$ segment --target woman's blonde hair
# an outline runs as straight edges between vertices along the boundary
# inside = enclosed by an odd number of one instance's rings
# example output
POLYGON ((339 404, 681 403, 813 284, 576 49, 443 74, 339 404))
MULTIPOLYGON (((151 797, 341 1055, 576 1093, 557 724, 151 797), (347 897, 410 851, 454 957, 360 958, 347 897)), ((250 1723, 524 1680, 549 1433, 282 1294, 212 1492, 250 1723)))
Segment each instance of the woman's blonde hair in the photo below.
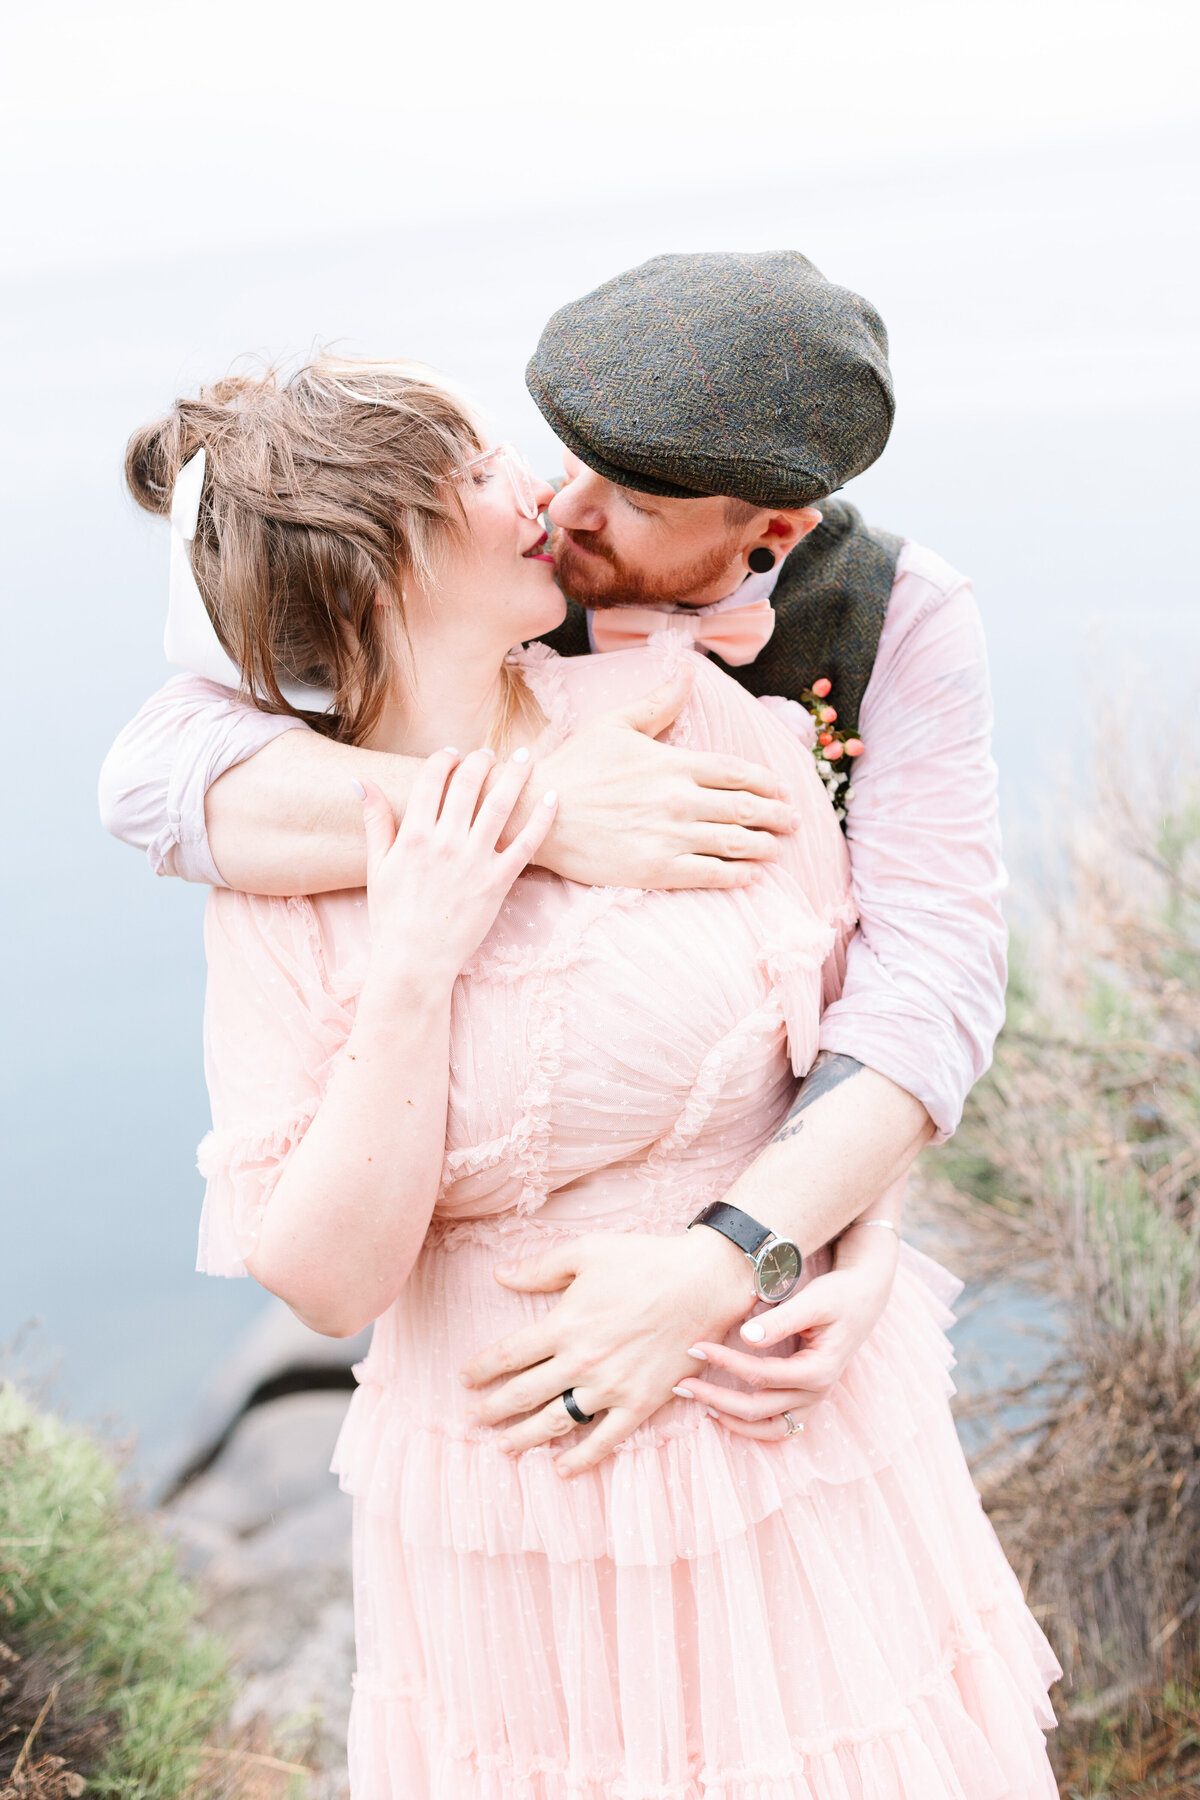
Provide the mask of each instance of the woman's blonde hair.
POLYGON ((192 556, 193 573, 220 641, 241 671, 250 696, 265 710, 296 714, 327 734, 351 743, 364 740, 378 719, 392 672, 394 637, 387 615, 393 609, 402 626, 405 579, 431 582, 439 546, 467 529, 455 470, 483 449, 482 433, 468 406, 440 376, 416 363, 349 360, 320 356, 291 374, 232 375, 176 402, 169 415, 134 431, 126 450, 125 477, 136 502, 151 513, 169 514, 176 474, 202 446, 206 452, 206 471, 192 556), (280 693, 279 677, 331 690, 336 697, 329 715, 299 712, 280 693), (381 593, 392 603, 386 610, 375 606, 381 593))

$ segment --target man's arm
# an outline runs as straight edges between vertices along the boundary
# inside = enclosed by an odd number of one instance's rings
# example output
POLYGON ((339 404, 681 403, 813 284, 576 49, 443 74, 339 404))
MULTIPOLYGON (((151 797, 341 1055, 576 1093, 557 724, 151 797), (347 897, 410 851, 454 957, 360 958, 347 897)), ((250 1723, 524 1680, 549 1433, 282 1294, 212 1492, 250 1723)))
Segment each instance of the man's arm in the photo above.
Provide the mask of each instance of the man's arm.
POLYGON ((829 1241, 903 1181, 920 1149, 934 1135, 934 1126, 923 1104, 907 1091, 851 1056, 822 1051, 770 1142, 727 1192, 725 1200, 795 1241, 806 1256, 829 1241))
POLYGON ((226 885, 213 860, 205 823, 205 793, 230 767, 256 755, 278 738, 296 739, 313 736, 300 720, 266 713, 243 702, 234 691, 202 677, 180 675, 167 682, 143 706, 119 734, 103 763, 99 780, 99 806, 103 825, 113 835, 145 853, 155 874, 176 876, 213 886, 226 885))
MULTIPOLYGON (((106 761, 101 779, 101 816, 114 834, 147 850, 156 872, 283 897, 363 885, 366 852, 353 781, 371 779, 386 793, 398 818, 404 812, 419 760, 336 743, 287 719, 261 712, 216 684, 192 677, 167 684, 123 731, 106 761)), ((593 721, 537 762, 527 786, 528 801, 510 829, 519 830, 543 793, 554 787, 560 797, 555 825, 538 858, 545 867, 580 883, 655 888, 740 886, 753 879, 755 862, 774 858, 775 835, 793 829, 792 807, 773 772, 743 759, 656 743, 691 691, 689 674, 593 721)))
POLYGON ((866 748, 855 769, 847 827, 859 928, 851 942, 842 994, 823 1015, 821 1048, 854 1057, 923 1102, 942 1138, 955 1130, 969 1089, 988 1066, 1004 1013, 1007 931, 1001 907, 1005 878, 1001 854, 996 768, 991 755, 992 705, 982 624, 968 583, 930 553, 906 544, 877 660, 861 711, 861 732, 866 748))
POLYGON ((827 1397, 878 1323, 890 1298, 899 1259, 905 1183, 900 1181, 854 1219, 835 1242, 833 1268, 805 1284, 793 1298, 774 1308, 764 1308, 742 1326, 742 1338, 754 1351, 734 1348, 725 1343, 699 1343, 688 1350, 698 1367, 676 1391, 710 1408, 733 1433, 776 1441, 805 1422, 808 1414, 827 1397), (708 1365, 736 1378, 737 1386, 709 1379, 708 1365), (781 1345, 782 1355, 763 1354, 781 1345))

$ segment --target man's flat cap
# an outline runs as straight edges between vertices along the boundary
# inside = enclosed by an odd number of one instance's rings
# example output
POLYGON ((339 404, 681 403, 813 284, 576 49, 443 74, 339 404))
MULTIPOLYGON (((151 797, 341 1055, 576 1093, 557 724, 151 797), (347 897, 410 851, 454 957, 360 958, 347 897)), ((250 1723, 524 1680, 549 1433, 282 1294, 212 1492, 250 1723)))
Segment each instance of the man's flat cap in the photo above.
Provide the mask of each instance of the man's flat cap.
POLYGON ((768 507, 796 508, 819 501, 872 463, 885 447, 895 412, 885 327, 872 305, 828 280, 797 252, 676 254, 656 257, 558 310, 546 325, 525 377, 539 409, 562 442, 599 475, 635 490, 668 497, 731 496, 768 507))

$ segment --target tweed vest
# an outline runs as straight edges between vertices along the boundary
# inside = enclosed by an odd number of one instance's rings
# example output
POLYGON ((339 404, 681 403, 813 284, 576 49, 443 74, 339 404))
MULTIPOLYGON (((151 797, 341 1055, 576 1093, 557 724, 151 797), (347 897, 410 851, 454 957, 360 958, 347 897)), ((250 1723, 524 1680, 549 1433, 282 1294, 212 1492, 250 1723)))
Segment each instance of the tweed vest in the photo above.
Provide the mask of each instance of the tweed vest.
MULTIPOLYGON (((873 669, 903 539, 866 525, 855 508, 842 500, 822 501, 823 522, 785 558, 772 598, 777 623, 771 639, 753 662, 726 671, 755 696, 774 694, 798 700, 802 691, 824 676, 833 683, 829 702, 837 708, 839 728, 857 731, 862 699, 873 669)), ((569 601, 566 621, 542 640, 562 655, 585 654, 589 649, 585 610, 569 601)))

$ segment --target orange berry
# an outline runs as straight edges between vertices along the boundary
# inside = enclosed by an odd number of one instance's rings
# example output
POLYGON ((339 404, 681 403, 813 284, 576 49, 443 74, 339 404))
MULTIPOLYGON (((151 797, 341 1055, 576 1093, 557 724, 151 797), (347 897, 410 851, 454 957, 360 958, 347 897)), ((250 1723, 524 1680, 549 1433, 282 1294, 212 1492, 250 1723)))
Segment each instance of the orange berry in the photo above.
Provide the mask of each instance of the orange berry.
POLYGON ((830 680, 826 678, 820 678, 812 684, 812 691, 815 696, 819 698, 825 698, 831 691, 832 684, 830 680))
POLYGON ((856 757, 862 754, 865 747, 861 740, 857 738, 851 738, 846 741, 844 746, 846 754, 851 757, 856 757))
POLYGON ((833 737, 831 733, 827 732, 823 732, 818 735, 818 743, 823 746, 828 745, 833 742, 833 737))
POLYGON ((827 706, 820 709, 819 716, 820 720, 823 724, 830 725, 836 722, 838 716, 835 709, 827 706))
POLYGON ((832 761, 838 760, 842 756, 844 747, 840 742, 833 741, 829 744, 824 753, 827 760, 832 761))

